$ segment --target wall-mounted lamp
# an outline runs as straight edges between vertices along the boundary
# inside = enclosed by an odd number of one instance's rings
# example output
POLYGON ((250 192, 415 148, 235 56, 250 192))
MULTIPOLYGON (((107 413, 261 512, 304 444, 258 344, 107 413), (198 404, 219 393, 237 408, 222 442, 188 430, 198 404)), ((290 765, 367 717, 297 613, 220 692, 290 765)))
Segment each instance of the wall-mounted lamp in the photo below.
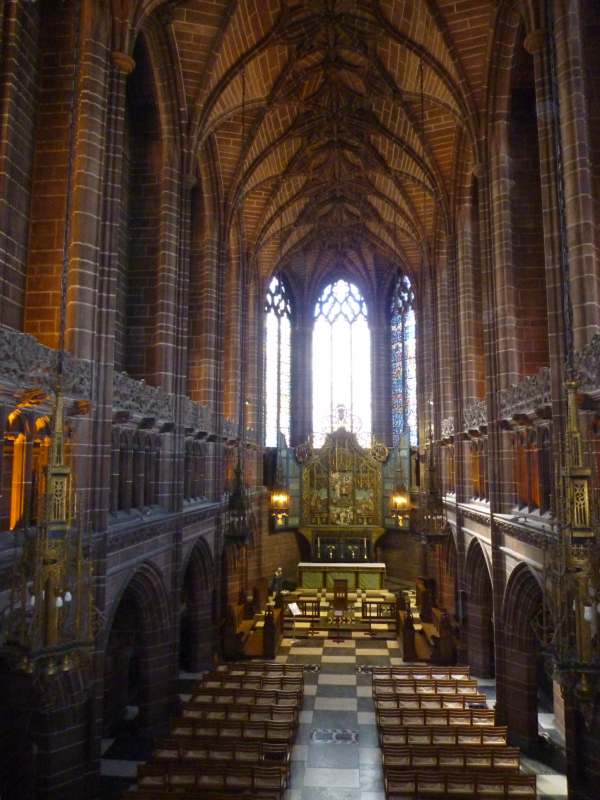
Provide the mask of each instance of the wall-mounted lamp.
POLYGON ((289 515, 290 503, 290 496, 287 490, 281 487, 277 487, 272 490, 270 499, 271 511, 271 515, 277 528, 284 525, 289 515))
POLYGON ((402 527, 410 514, 411 507, 410 494, 404 486, 395 489, 390 498, 391 515, 398 525, 402 527))

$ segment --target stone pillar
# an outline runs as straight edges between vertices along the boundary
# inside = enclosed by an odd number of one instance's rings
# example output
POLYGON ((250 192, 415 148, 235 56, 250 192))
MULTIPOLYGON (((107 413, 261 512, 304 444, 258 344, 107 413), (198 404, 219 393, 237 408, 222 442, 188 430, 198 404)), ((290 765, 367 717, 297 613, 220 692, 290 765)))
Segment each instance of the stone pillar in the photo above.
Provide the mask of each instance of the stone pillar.
POLYGON ((291 384, 292 388, 291 411, 291 446, 296 445, 306 441, 313 430, 312 409, 312 344, 313 322, 310 309, 305 308, 298 303, 294 308, 294 316, 292 328, 292 347, 291 384))

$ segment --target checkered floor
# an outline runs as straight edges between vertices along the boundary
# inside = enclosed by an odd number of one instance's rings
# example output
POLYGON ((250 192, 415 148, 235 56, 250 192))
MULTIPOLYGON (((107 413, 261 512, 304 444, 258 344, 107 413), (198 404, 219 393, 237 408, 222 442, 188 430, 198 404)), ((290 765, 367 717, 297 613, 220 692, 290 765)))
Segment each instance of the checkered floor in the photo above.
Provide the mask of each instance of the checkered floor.
MULTIPOLYGON (((357 637, 338 642, 327 639, 283 639, 276 661, 305 665, 305 697, 292 758, 291 786, 284 800, 385 800, 371 689, 370 666, 402 664, 397 641, 357 637)), ((131 708, 122 734, 115 739, 104 740, 102 767, 103 800, 116 800, 124 790, 133 785, 138 763, 149 758, 153 743, 135 737, 133 732, 127 733, 127 723, 134 729, 136 709, 131 708)), ((567 796, 565 776, 549 765, 557 760, 549 757, 546 763, 523 758, 525 768, 538 774, 538 798, 564 800, 567 796)), ((199 676, 182 672, 178 686, 182 699, 186 700, 199 676)), ((487 694, 491 706, 495 699, 495 685, 493 681, 481 681, 481 690, 487 694)), ((546 725, 551 726, 550 719, 544 719, 546 725)))

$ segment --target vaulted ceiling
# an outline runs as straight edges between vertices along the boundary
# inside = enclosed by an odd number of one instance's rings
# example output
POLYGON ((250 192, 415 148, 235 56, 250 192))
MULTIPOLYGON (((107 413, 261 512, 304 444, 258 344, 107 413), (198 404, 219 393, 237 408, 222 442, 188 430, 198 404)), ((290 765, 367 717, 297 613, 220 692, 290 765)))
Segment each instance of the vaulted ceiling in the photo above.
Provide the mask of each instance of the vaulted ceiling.
POLYGON ((496 5, 488 0, 186 0, 172 5, 171 25, 181 63, 190 132, 197 157, 215 160, 222 201, 230 211, 241 212, 246 248, 265 274, 281 263, 299 264, 315 278, 342 259, 359 273, 374 276, 377 264, 403 265, 411 274, 417 274, 424 253, 430 253, 451 216, 465 165, 475 164, 479 122, 485 90, 488 41, 496 5))

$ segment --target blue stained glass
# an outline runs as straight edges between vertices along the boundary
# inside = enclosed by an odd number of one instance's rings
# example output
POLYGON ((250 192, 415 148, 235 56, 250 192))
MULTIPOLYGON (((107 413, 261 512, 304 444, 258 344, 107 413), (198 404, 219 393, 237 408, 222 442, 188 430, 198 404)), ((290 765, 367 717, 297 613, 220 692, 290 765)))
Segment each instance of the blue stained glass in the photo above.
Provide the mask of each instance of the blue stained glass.
POLYGON ((392 441, 394 445, 398 445, 401 435, 408 432, 411 445, 417 446, 416 357, 416 326, 414 308, 414 294, 408 277, 400 275, 396 283, 391 306, 391 381, 392 441))

